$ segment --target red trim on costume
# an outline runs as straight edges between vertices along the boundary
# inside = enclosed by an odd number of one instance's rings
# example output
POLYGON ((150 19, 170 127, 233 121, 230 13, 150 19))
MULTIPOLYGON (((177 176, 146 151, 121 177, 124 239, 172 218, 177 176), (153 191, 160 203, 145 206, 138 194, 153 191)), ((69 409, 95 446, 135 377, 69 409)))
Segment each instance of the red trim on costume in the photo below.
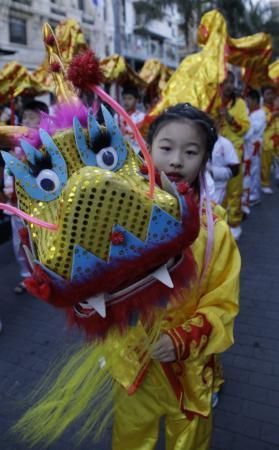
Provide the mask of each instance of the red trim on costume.
POLYGON ((128 395, 133 395, 141 384, 144 378, 148 368, 149 364, 146 364, 141 370, 138 374, 136 379, 132 385, 127 389, 128 395))
MULTIPOLYGON (((193 341, 197 344, 197 347, 200 346, 202 336, 209 337, 212 331, 212 326, 203 314, 200 314, 196 317, 200 317, 203 321, 202 326, 198 326, 191 322, 191 319, 187 324, 188 329, 184 326, 175 327, 164 332, 171 338, 175 348, 176 356, 178 361, 184 360, 188 358, 190 354, 190 346, 193 341)), ((205 347, 207 343, 206 343, 201 347, 201 351, 205 347)))
POLYGON ((244 176, 250 176, 251 174, 251 160, 244 160, 244 176))
POLYGON ((254 148, 253 155, 254 156, 258 155, 260 151, 261 147, 261 142, 259 141, 257 141, 253 143, 254 148))

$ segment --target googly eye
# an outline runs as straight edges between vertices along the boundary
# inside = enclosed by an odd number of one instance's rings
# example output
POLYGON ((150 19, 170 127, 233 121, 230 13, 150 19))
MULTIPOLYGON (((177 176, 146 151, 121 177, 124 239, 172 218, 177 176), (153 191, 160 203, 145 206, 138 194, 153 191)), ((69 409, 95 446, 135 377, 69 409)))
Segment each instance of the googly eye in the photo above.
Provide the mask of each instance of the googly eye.
POLYGON ((110 146, 111 147, 106 147, 100 150, 96 156, 96 161, 99 167, 108 170, 112 170, 117 166, 118 160, 118 156, 117 152, 114 148, 110 146))
POLYGON ((39 188, 44 191, 50 193, 54 193, 60 186, 60 181, 57 174, 52 170, 48 169, 43 169, 36 178, 36 181, 39 188))

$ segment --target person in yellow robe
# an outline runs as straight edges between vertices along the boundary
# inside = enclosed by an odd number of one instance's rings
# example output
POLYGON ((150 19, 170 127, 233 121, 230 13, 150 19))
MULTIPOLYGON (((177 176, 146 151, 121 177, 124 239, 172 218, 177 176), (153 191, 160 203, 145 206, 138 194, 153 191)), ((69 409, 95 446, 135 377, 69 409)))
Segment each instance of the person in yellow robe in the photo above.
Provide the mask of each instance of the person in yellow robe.
MULTIPOLYGON (((222 105, 218 108, 217 119, 220 129, 220 134, 230 140, 234 146, 238 155, 239 161, 243 163, 243 149, 244 137, 250 126, 250 122, 248 112, 245 101, 241 98, 236 98, 234 91, 234 86, 235 78, 233 73, 229 71, 227 77, 222 86, 221 95, 222 105)), ((224 202, 224 206, 227 210, 228 214, 228 222, 235 239, 239 239, 242 231, 241 227, 242 217, 242 207, 241 203, 243 188, 243 170, 240 170, 237 176, 230 179, 227 186, 227 194, 224 202)))
POLYGON ((120 335, 115 332, 102 342, 90 343, 71 358, 55 381, 55 385, 38 404, 32 407, 20 421, 16 429, 26 439, 36 444, 46 440, 52 444, 76 418, 86 417, 78 437, 83 437, 94 429, 95 435, 104 428, 103 419, 107 405, 114 416, 112 450, 151 450, 155 448, 158 436, 160 417, 166 416, 166 450, 209 450, 212 431, 212 395, 222 381, 216 356, 228 349, 233 343, 233 332, 234 320, 238 312, 240 258, 238 249, 228 226, 217 209, 212 209, 204 179, 206 164, 217 138, 213 122, 206 114, 188 104, 178 104, 166 110, 151 125, 148 137, 152 159, 158 172, 164 172, 181 193, 191 186, 200 204, 201 225, 199 235, 191 247, 196 266, 196 275, 189 285, 180 289, 176 297, 165 307, 157 308, 151 321, 147 322, 140 318, 120 335), (110 399, 114 402, 111 409, 110 399))
POLYGON ((261 176, 262 192, 266 194, 271 194, 274 192, 271 188, 271 171, 272 163, 275 158, 279 158, 279 110, 276 102, 275 104, 276 96, 275 89, 271 86, 267 86, 263 88, 264 109, 266 114, 266 118, 267 124, 264 134, 263 149, 261 157, 261 176))
MULTIPOLYGON (((200 235, 191 247, 197 266, 197 278, 190 290, 185 289, 182 294, 186 298, 179 308, 169 308, 162 323, 161 336, 152 352, 151 358, 144 371, 140 370, 140 363, 137 359, 137 352, 125 352, 113 375, 123 387, 118 404, 116 400, 113 433, 113 450, 150 450, 155 448, 158 436, 160 416, 165 416, 166 424, 166 450, 209 450, 212 427, 212 396, 214 391, 222 381, 217 375, 216 355, 223 352, 233 344, 233 323, 238 310, 238 299, 240 260, 239 253, 228 226, 217 214, 213 214, 214 227, 211 231, 204 209, 202 211, 200 235), (212 237, 212 245, 210 256, 206 255, 209 242, 212 237)), ((210 134, 215 133, 210 121, 205 114, 190 106, 181 104, 170 108, 155 120, 149 134, 149 142, 154 163, 157 169, 164 172, 176 183, 187 181, 195 186, 200 171, 212 150, 210 134)), ((139 333, 139 323, 134 332, 139 333)))

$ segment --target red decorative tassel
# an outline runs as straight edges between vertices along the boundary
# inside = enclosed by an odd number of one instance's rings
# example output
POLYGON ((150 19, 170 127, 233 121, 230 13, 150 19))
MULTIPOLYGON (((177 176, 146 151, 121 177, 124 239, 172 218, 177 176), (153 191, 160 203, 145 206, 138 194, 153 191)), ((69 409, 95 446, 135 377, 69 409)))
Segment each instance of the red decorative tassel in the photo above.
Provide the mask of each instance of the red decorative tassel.
POLYGON ((52 62, 54 63, 50 64, 50 71, 57 73, 59 73, 61 70, 61 66, 59 62, 52 62))
POLYGON ((86 90, 90 85, 98 85, 103 82, 104 78, 102 71, 101 72, 99 61, 95 54, 92 50, 87 50, 86 52, 76 55, 71 62, 67 73, 68 79, 72 82, 74 86, 82 90, 86 90))
POLYGON ((55 43, 55 39, 53 35, 51 34, 49 35, 45 38, 45 44, 52 47, 55 43))

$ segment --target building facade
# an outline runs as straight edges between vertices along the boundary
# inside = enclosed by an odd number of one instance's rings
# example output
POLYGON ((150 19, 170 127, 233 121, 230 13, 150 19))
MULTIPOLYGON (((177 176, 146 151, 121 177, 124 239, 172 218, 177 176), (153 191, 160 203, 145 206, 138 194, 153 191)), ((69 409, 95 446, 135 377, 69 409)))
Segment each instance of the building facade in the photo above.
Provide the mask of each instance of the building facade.
POLYGON ((1 0, 0 7, 0 69, 8 61, 15 60, 22 64, 30 70, 35 70, 44 58, 44 48, 41 33, 42 25, 47 22, 54 27, 62 20, 68 17, 74 18, 80 23, 88 44, 94 49, 97 55, 101 58, 117 52, 122 54, 131 64, 135 69, 139 69, 147 58, 158 58, 169 67, 176 68, 181 58, 181 53, 185 47, 183 36, 179 30, 180 18, 175 6, 167 7, 163 20, 151 20, 146 24, 142 22, 142 16, 137 9, 137 0, 1 0))
POLYGON ((178 66, 181 56, 182 49, 185 48, 184 38, 179 28, 181 20, 180 16, 175 5, 170 6, 164 10, 164 17, 159 20, 152 20, 145 23, 145 16, 138 7, 138 3, 143 3, 136 0, 121 0, 121 15, 122 53, 131 63, 137 70, 146 59, 153 58, 159 59, 166 65, 173 68, 178 66))
POLYGON ((87 41, 99 56, 103 56, 105 52, 106 39, 105 32, 103 8, 90 0, 1 0, 0 7, 0 68, 8 61, 15 60, 31 70, 35 69, 44 59, 44 49, 41 32, 43 23, 47 22, 54 27, 62 20, 68 17, 76 19, 81 25, 87 41))

